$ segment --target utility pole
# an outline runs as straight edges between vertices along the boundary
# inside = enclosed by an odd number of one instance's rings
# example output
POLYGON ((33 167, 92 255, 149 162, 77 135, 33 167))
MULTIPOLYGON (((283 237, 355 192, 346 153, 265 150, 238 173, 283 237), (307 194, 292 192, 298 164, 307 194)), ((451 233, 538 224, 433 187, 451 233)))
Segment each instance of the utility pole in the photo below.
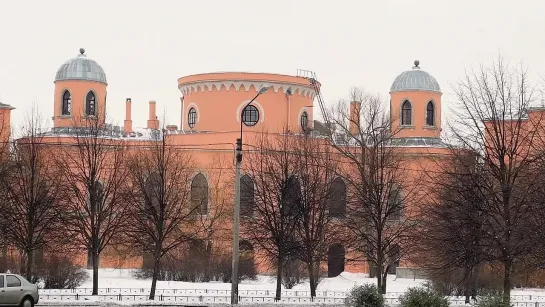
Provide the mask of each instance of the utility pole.
POLYGON ((239 240, 240 232, 239 228, 240 212, 240 177, 241 173, 242 151, 242 139, 238 138, 236 142, 236 165, 235 188, 234 220, 233 227, 233 254, 232 263, 231 298, 231 304, 234 305, 238 304, 238 285, 239 249, 239 240))
POLYGON ((236 166, 235 189, 235 198, 233 224, 233 251, 232 266, 231 289, 231 305, 238 305, 238 300, 239 256, 240 218, 240 184, 242 156, 242 144, 244 113, 247 107, 259 96, 267 91, 269 87, 265 86, 260 88, 256 96, 252 99, 242 108, 240 116, 240 138, 237 138, 236 143, 236 166))

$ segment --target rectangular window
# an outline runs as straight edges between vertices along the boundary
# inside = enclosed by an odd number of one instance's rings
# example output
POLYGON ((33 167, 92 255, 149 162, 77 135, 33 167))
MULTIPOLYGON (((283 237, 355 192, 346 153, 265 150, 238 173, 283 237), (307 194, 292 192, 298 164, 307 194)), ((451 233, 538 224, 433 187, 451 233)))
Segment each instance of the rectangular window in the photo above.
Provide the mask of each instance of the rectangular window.
POLYGON ((2 275, 0 275, 0 288, 4 288, 4 276, 2 275))

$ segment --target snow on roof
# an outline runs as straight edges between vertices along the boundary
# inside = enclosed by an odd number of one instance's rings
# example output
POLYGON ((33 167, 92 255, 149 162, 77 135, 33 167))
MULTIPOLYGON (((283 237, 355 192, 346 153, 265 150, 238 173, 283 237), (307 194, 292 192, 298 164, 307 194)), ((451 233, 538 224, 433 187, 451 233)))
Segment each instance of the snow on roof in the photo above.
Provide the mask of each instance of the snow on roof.
MULTIPOLYGON (((118 139, 128 139, 132 140, 141 141, 157 140, 160 136, 161 131, 153 129, 137 127, 133 129, 133 132, 129 133, 125 133, 120 126, 110 126, 112 125, 106 127, 101 133, 101 137, 105 138, 118 139)), ((42 134, 43 136, 60 137, 73 137, 76 135, 84 135, 86 128, 84 127, 56 127, 42 134)))

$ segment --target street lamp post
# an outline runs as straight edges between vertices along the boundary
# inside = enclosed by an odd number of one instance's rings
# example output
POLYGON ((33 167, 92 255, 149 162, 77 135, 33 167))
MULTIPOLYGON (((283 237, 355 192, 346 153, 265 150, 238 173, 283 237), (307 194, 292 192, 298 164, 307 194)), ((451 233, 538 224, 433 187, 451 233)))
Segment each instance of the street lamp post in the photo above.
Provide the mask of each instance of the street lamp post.
POLYGON ((240 222, 240 181, 241 173, 242 151, 242 138, 243 116, 246 109, 257 97, 267 91, 269 87, 261 87, 256 96, 242 108, 240 116, 240 137, 236 141, 236 164, 235 187, 235 198, 233 224, 233 243, 232 266, 231 289, 231 304, 234 305, 238 304, 238 300, 239 254, 239 240, 240 232, 239 228, 240 222))

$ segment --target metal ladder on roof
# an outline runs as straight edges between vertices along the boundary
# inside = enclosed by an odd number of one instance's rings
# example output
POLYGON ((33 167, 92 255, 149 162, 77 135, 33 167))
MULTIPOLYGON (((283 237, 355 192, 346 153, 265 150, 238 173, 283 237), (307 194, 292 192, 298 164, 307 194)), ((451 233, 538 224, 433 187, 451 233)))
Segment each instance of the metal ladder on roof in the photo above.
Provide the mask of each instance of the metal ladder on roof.
POLYGON ((328 117, 327 112, 323 98, 321 94, 320 87, 318 84, 317 78, 315 72, 313 71, 301 69, 297 69, 297 77, 300 77, 304 78, 309 79, 311 87, 315 90, 315 95, 318 101, 320 109, 326 125, 327 127, 331 127, 328 117))

